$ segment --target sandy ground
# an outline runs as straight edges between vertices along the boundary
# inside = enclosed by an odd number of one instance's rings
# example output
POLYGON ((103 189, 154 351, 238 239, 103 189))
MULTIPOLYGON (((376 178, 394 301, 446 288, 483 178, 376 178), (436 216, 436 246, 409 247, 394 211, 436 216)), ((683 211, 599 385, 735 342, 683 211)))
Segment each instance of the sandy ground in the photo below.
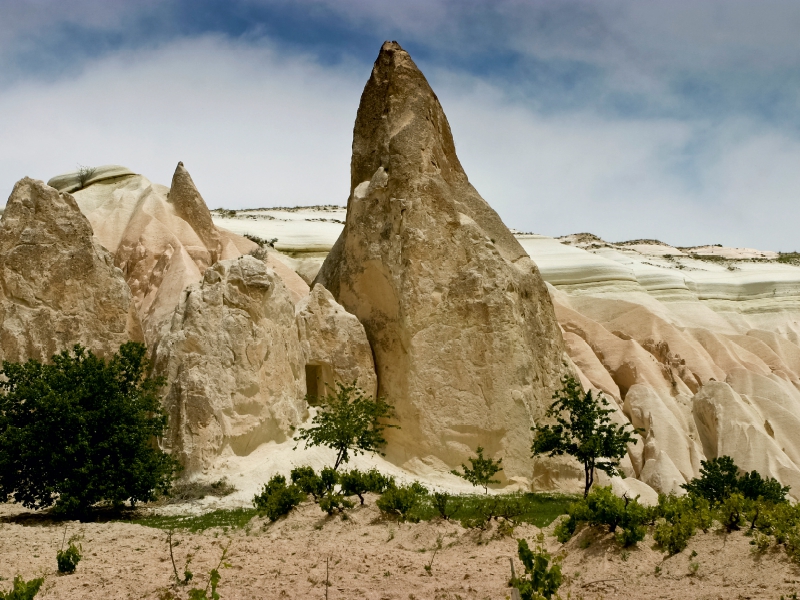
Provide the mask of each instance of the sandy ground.
MULTIPOLYGON (((209 530, 200 534, 176 533, 175 559, 181 572, 187 552, 193 555, 189 568, 196 574, 194 583, 204 587, 208 573, 219 561, 223 545, 231 543, 219 591, 223 600, 258 598, 325 599, 326 558, 328 562, 328 599, 383 599, 434 600, 501 599, 509 597, 510 556, 520 570, 515 540, 493 532, 467 531, 456 524, 438 521, 413 525, 382 520, 372 497, 366 506, 351 511, 349 520, 326 517, 315 504, 305 504, 287 518, 271 524, 255 518, 245 529, 233 531, 209 530), (424 569, 433 560, 430 575, 424 569), (440 540, 442 549, 432 554, 440 540)), ((632 550, 622 551, 610 537, 586 530, 562 547, 551 535, 547 539, 551 551, 564 552, 562 598, 684 599, 777 598, 800 590, 800 570, 779 551, 756 557, 743 533, 712 533, 696 536, 685 552, 665 560, 649 538, 632 550)), ((172 571, 165 531, 119 522, 66 524, 68 537, 79 534, 84 556, 74 575, 56 575, 55 555, 63 537, 65 525, 24 518, 30 515, 15 505, 0 505, 0 577, 0 587, 10 588, 10 579, 18 573, 27 578, 46 575, 46 584, 37 598, 120 598, 187 598, 187 588, 172 584, 172 571)), ((538 530, 531 526, 519 526, 513 536, 533 540, 538 530)))

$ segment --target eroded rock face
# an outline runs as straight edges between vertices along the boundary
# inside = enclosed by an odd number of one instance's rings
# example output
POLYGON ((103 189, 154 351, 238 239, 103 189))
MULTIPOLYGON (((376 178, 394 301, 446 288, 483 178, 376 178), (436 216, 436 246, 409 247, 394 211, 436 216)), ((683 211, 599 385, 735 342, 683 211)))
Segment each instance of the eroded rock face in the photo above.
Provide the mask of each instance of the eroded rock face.
MULTIPOLYGON (((114 264, 121 269, 130 287, 145 333, 148 345, 152 347, 157 343, 161 328, 167 324, 186 287, 201 280, 207 268, 219 260, 232 259, 258 249, 256 244, 240 236, 216 227, 211 220, 210 212, 183 164, 179 163, 175 171, 171 188, 152 183, 143 176, 132 174, 125 168, 122 175, 100 179, 75 192, 75 199, 93 227, 96 238, 113 254, 114 264)), ((268 255, 265 260, 284 276, 296 302, 308 292, 308 287, 300 277, 268 255)), ((52 179, 69 183, 75 179, 75 174, 68 174, 52 179)), ((123 168, 101 168, 97 172, 116 174, 123 168)))
POLYGON ((357 318, 345 310, 321 284, 316 284, 309 295, 297 305, 297 325, 306 365, 307 392, 313 396, 324 395, 330 391, 334 391, 336 382, 347 384, 355 382, 371 397, 377 393, 377 384, 372 353, 364 328, 357 318))
POLYGON ((354 130, 350 193, 345 229, 316 277, 336 299, 362 322, 374 352, 380 393, 395 405, 401 429, 389 432, 388 457, 413 469, 420 461, 436 468, 459 465, 481 444, 490 456, 503 457, 504 475, 524 483, 532 476, 530 427, 544 412, 565 371, 563 342, 546 288, 533 263, 496 214, 470 184, 458 160, 448 122, 433 91, 408 54, 398 44, 386 42, 363 92, 354 130))
POLYGON ((165 376, 168 382, 164 402, 170 418, 170 432, 165 444, 183 462, 187 475, 200 471, 226 450, 243 456, 267 441, 283 441, 306 416, 304 359, 298 335, 293 301, 280 278, 259 259, 246 255, 236 259, 220 261, 206 271, 202 281, 187 288, 173 314, 169 331, 165 331, 154 352, 156 374, 165 376))
POLYGON ((0 223, 0 358, 18 362, 32 358, 42 361, 49 360, 52 355, 79 343, 101 356, 109 356, 128 340, 143 341, 142 329, 127 285, 119 269, 115 268, 112 257, 93 237, 92 227, 70 194, 62 193, 40 181, 24 178, 14 186, 0 223))

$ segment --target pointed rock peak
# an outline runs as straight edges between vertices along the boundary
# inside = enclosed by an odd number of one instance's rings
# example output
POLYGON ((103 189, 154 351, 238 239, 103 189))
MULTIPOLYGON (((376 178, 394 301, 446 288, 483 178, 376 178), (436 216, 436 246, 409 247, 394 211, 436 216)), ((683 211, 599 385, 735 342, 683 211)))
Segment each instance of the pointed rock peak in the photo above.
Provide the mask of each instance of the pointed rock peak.
POLYGON ((414 198, 420 189, 439 190, 433 194, 440 196, 453 214, 462 213, 475 222, 506 259, 512 261, 528 256, 496 213, 470 184, 457 156, 451 129, 438 98, 408 53, 396 42, 384 42, 362 94, 354 128, 353 149, 351 168, 351 203, 370 195, 370 190, 379 190, 394 198, 407 199, 414 198))
POLYGON ((210 211, 195 185, 189 173, 185 168, 182 162, 179 162, 174 173, 168 197, 168 201, 173 205, 177 215, 188 223, 196 232, 208 249, 212 256, 212 263, 219 259, 221 248, 221 243, 218 231, 213 223, 210 211))

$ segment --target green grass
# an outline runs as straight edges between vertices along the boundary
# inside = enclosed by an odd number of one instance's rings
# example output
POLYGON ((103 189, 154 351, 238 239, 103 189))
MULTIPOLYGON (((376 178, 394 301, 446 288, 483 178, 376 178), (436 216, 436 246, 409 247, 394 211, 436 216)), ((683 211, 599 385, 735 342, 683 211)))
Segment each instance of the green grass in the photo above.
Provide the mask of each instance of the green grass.
POLYGON ((240 508, 227 510, 222 509, 199 515, 171 515, 167 516, 161 515, 154 515, 132 519, 128 522, 149 527, 166 530, 175 529, 185 530, 194 533, 213 528, 243 528, 258 512, 254 509, 248 509, 240 508))
MULTIPOLYGON (((561 494, 543 493, 520 493, 506 496, 517 496, 521 501, 523 509, 522 514, 516 517, 514 521, 532 524, 540 528, 548 525, 559 516, 566 513, 568 506, 577 500, 577 496, 561 494)), ((486 503, 494 501, 499 496, 488 496, 484 494, 452 496, 461 505, 460 509, 451 517, 452 520, 471 519, 479 517, 484 511, 482 510, 486 503)), ((411 516, 415 519, 426 521, 439 518, 439 514, 433 504, 432 496, 422 497, 421 502, 411 511, 411 516)))

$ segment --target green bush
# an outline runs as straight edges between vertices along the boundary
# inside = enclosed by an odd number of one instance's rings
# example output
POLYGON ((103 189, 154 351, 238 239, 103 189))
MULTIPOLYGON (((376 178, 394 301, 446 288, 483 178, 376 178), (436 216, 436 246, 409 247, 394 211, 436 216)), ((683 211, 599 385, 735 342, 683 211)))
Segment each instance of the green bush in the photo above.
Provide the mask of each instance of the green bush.
POLYGON ((360 504, 364 505, 364 494, 369 492, 381 494, 394 484, 393 478, 389 477, 383 475, 375 469, 365 472, 355 469, 341 473, 339 477, 339 482, 341 489, 341 493, 347 496, 358 496, 360 504))
POLYGON ((312 467, 308 466, 303 466, 295 468, 291 471, 290 476, 293 485, 297 486, 303 493, 312 495, 314 502, 318 502, 320 497, 324 495, 325 492, 322 480, 316 473, 312 467))
POLYGON ((543 546, 544 537, 541 533, 538 538, 536 547, 532 551, 524 539, 518 539, 518 555, 525 569, 525 574, 521 577, 512 580, 511 585, 519 590, 522 600, 536 600, 545 599, 549 600, 555 596, 562 582, 560 558, 553 559, 543 546))
POLYGON ((77 565, 82 558, 81 549, 71 542, 66 550, 59 550, 57 553, 57 560, 58 572, 64 574, 70 574, 75 572, 77 565))
POLYGON ((441 492, 435 492, 432 497, 432 503, 438 514, 443 520, 448 520, 454 516, 459 510, 462 504, 460 500, 447 493, 441 492))
POLYGON ((7 592, 0 591, 0 600, 33 600, 44 582, 44 578, 38 578, 25 582, 20 576, 16 576, 13 582, 13 586, 11 590, 7 592))
POLYGON ((658 503, 652 510, 652 517, 656 522, 653 537, 657 544, 670 555, 678 553, 685 549, 691 536, 699 529, 706 531, 712 526, 713 518, 709 502, 705 498, 691 495, 683 496, 668 495, 660 494, 658 503))
POLYGON ((638 497, 633 499, 619 497, 613 494, 610 486, 596 488, 589 493, 587 497, 570 505, 567 511, 568 519, 562 521, 556 528, 554 534, 563 543, 569 540, 574 534, 579 524, 584 522, 591 526, 607 526, 610 533, 617 533, 616 538, 623 546, 630 546, 643 539, 646 532, 645 524, 651 519, 648 509, 638 502, 638 497), (618 527, 621 531, 617 532, 618 527))
POLYGON ((380 497, 376 503, 381 512, 400 519, 417 521, 418 519, 411 516, 411 512, 428 492, 426 488, 417 482, 412 483, 414 484, 408 485, 394 486, 387 489, 380 497))
POLYGON ((144 345, 128 341, 107 362, 79 345, 52 357, 52 364, 42 364, 34 359, 22 364, 3 362, 0 401, 0 500, 12 497, 26 507, 37 509, 55 505, 55 512, 79 517, 85 515, 91 506, 99 502, 108 502, 117 507, 130 500, 131 504, 156 500, 159 494, 168 493, 177 465, 175 460, 160 450, 152 441, 166 432, 167 417, 162 408, 158 392, 164 381, 146 376, 149 368, 144 345))
POLYGON ((261 493, 256 495, 253 500, 254 505, 260 515, 268 517, 271 521, 275 521, 282 516, 287 514, 301 502, 305 499, 305 495, 296 485, 292 484, 287 486, 285 477, 281 475, 274 475, 264 487, 261 493))
POLYGON ((752 471, 739 476, 740 470, 730 456, 723 456, 706 461, 701 461, 701 476, 681 486, 691 495, 706 498, 712 505, 722 503, 733 494, 739 492, 746 500, 756 500, 760 498, 765 501, 777 503, 786 501, 786 496, 790 488, 781 486, 779 482, 773 478, 763 479, 757 471, 752 471))
POLYGON ((493 484, 500 483, 500 480, 491 479, 495 474, 502 470, 502 458, 496 460, 483 457, 483 447, 478 446, 476 452, 477 456, 473 458, 468 459, 472 466, 471 468, 462 464, 463 473, 453 469, 451 473, 468 481, 474 486, 480 486, 484 488, 485 494, 488 494, 488 485, 493 484))

